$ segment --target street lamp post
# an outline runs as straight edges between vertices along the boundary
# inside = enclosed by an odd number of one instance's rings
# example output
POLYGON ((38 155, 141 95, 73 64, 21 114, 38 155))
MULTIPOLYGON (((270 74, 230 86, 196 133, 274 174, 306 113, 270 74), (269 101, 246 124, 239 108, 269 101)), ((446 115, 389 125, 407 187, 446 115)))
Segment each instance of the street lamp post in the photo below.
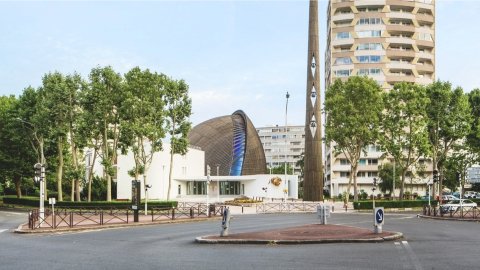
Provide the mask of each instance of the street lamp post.
POLYGON ((288 100, 290 96, 287 90, 286 97, 286 101, 285 120, 285 156, 284 170, 285 174, 284 193, 284 200, 286 203, 288 189, 287 182, 287 156, 288 152, 287 139, 288 135, 287 124, 288 106, 288 100))

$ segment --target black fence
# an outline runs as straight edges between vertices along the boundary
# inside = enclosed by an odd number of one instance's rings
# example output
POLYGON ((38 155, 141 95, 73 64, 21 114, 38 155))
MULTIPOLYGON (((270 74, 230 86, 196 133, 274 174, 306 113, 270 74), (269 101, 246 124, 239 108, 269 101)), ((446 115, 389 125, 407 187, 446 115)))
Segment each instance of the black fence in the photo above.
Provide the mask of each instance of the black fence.
POLYGON ((480 220, 480 209, 475 206, 450 207, 442 206, 435 206, 423 205, 423 215, 427 216, 442 217, 450 218, 465 219, 471 219, 480 220))
MULTIPOLYGON (((28 226, 30 230, 41 229, 46 229, 69 228, 84 226, 100 226, 112 224, 127 224, 133 222, 134 211, 127 207, 112 208, 108 209, 91 207, 71 207, 67 208, 55 208, 54 212, 50 209, 46 208, 42 216, 38 208, 29 212, 28 221, 28 226)), ((209 205, 209 212, 206 204, 192 203, 177 206, 176 208, 170 207, 150 207, 147 211, 147 215, 141 210, 139 214, 139 221, 143 223, 148 222, 152 222, 164 220, 187 219, 191 219, 201 217, 210 217, 223 214, 224 205, 214 204, 209 205)))

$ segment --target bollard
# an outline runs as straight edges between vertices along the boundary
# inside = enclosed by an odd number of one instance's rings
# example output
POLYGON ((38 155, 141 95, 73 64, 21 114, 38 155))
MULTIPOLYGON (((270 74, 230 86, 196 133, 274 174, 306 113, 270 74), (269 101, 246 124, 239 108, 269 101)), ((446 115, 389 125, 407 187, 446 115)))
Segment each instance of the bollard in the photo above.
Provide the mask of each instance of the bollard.
POLYGON ((220 235, 221 237, 228 236, 229 230, 230 221, 231 217, 229 208, 225 208, 223 213, 222 224, 221 226, 222 228, 220 235))

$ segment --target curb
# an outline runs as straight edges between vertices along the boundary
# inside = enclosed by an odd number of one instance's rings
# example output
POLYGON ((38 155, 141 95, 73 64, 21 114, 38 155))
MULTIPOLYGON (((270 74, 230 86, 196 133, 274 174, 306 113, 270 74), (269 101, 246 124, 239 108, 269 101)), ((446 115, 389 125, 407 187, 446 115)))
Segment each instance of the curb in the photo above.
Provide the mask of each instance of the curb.
POLYGON ((433 216, 429 216, 418 214, 417 213, 417 217, 420 218, 428 219, 439 220, 457 221, 475 222, 480 222, 480 219, 473 219, 457 218, 443 217, 433 216))
POLYGON ((47 234, 56 233, 73 232, 84 231, 98 231, 106 229, 126 228, 144 226, 148 226, 165 224, 184 223, 208 221, 218 220, 222 219, 218 217, 216 218, 196 218, 192 219, 170 220, 150 222, 143 222, 123 224, 99 225, 94 226, 76 227, 71 228, 69 227, 63 227, 55 229, 49 228, 32 230, 28 229, 23 229, 23 226, 28 225, 28 223, 20 224, 14 231, 14 233, 23 234, 41 234, 43 233, 47 234))
POLYGON ((391 241, 399 239, 403 237, 403 233, 399 232, 394 232, 393 231, 394 235, 383 237, 379 237, 367 239, 336 239, 332 238, 328 239, 308 240, 270 240, 248 239, 209 239, 205 238, 213 235, 203 236, 195 238, 195 242, 205 244, 262 244, 267 245, 278 244, 287 245, 310 244, 319 244, 342 243, 379 243, 387 241, 391 241))

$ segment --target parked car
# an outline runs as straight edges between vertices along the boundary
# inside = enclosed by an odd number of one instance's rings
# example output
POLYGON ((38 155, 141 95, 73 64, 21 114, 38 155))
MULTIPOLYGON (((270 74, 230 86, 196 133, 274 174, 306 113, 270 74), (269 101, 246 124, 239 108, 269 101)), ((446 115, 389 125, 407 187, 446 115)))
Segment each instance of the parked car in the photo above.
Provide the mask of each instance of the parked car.
POLYGON ((464 194, 464 198, 470 199, 473 198, 478 198, 480 197, 478 193, 474 191, 466 191, 464 194))
POLYGON ((459 200, 459 198, 452 195, 442 195, 442 201, 450 201, 459 200))
POLYGON ((452 211, 457 211, 462 205, 462 208, 468 208, 477 207, 477 203, 467 199, 463 199, 459 200, 454 200, 440 206, 441 211, 444 213, 446 213, 452 211), (461 201, 461 205, 460 203, 461 201))

